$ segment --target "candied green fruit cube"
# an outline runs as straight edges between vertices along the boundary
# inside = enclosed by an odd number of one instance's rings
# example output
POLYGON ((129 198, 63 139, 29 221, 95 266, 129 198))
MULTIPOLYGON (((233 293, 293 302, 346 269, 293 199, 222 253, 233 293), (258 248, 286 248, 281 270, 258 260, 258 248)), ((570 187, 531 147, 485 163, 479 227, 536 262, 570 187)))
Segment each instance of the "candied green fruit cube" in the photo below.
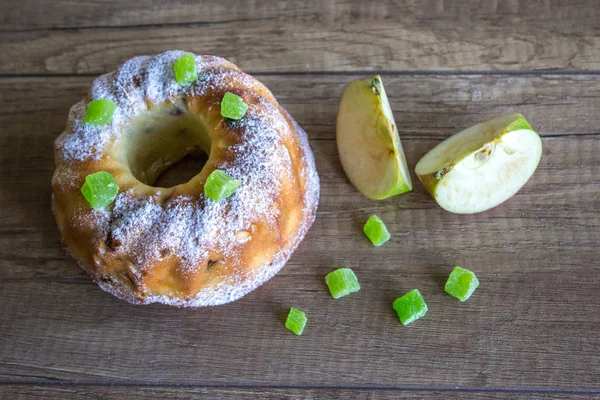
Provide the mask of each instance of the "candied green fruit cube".
POLYGON ((194 82, 198 79, 198 74, 196 62, 194 54, 188 53, 178 59, 174 62, 173 67, 174 72, 176 81, 181 85, 187 85, 194 82))
POLYGON ((463 302, 467 300, 479 286, 479 281, 475 274, 469 270, 456 266, 451 273, 445 285, 445 291, 447 293, 463 302))
POLYGON ((222 201, 234 194, 240 185, 241 181, 233 178, 226 173, 220 170, 214 170, 207 179, 204 186, 205 195, 211 199, 218 202, 222 201))
POLYGON ((428 309, 424 299, 418 289, 414 289, 394 301, 393 306, 394 310, 396 311, 401 322, 405 326, 426 315, 428 309))
POLYGON ((352 269, 348 268, 340 268, 326 275, 325 280, 331 294, 334 299, 349 295, 349 294, 360 290, 360 285, 356 276, 352 269))
POLYGON ((116 197, 119 191, 119 187, 114 177, 109 172, 101 171, 89 175, 86 177, 85 182, 81 188, 81 192, 93 209, 98 210, 112 203, 116 197))
POLYGON ((244 103, 242 98, 230 92, 226 92, 221 102, 221 114, 223 117, 235 120, 238 120, 244 117, 248 109, 248 105, 244 103))
POLYGON ((307 321, 307 317, 306 317, 305 313, 293 307, 292 307, 289 312, 287 319, 285 323, 286 328, 287 328, 295 334, 300 335, 302 334, 307 321))
POLYGON ((369 239, 375 246, 380 246, 389 240, 391 236, 385 225, 381 219, 377 215, 372 215, 367 221, 364 226, 363 230, 365 234, 369 239))
POLYGON ((88 105, 86 114, 84 118, 84 123, 91 125, 102 126, 106 125, 110 123, 117 106, 113 101, 106 99, 98 99, 90 102, 88 105))

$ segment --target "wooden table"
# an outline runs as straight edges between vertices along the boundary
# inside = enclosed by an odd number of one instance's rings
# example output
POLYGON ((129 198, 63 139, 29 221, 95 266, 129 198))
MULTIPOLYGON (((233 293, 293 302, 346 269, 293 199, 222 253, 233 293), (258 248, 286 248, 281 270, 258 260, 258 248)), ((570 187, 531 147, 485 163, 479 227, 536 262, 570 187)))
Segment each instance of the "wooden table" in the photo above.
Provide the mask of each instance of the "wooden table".
POLYGON ((192 0, 171 2, 150 0, 93 2, 25 0, 0 4, 0 302, 0 398, 72 399, 87 394, 93 398, 185 399, 196 396, 224 399, 278 398, 395 399, 580 399, 600 396, 600 8, 595 1, 423 1, 221 1, 204 4, 192 0), (282 273, 240 301, 216 308, 176 309, 158 305, 132 306, 99 290, 62 250, 49 203, 54 139, 64 129, 68 108, 84 96, 95 76, 114 69, 133 55, 152 54, 175 48, 223 56, 263 81, 308 132, 321 178, 322 192, 317 221, 282 273), (416 179, 413 192, 383 201, 370 201, 354 190, 341 169, 334 140, 337 105, 343 89, 351 80, 381 72, 393 108, 411 170, 424 153, 449 135, 490 117, 512 112, 523 112, 543 138, 544 154, 536 174, 514 198, 489 212, 473 215, 454 215, 440 209, 416 179), (391 307, 392 300, 412 288, 419 288, 429 302, 428 316, 409 327, 402 327, 391 307), (475 270, 482 285, 469 302, 461 303, 444 294, 443 283, 454 264, 475 270), (353 267, 363 287, 358 294, 335 301, 329 296, 323 277, 335 267, 353 267), (371 247, 360 230, 370 214, 382 216, 394 237, 382 248, 371 247), (304 336, 295 337, 282 326, 290 305, 306 310, 309 320, 304 336))

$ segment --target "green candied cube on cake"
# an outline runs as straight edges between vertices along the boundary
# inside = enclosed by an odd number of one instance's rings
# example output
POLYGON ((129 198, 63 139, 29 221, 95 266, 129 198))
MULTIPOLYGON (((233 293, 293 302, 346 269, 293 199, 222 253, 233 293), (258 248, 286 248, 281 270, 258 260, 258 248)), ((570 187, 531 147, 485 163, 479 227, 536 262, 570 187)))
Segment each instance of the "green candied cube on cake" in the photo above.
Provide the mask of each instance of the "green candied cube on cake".
POLYGON ((479 281, 475 274, 469 270, 456 266, 451 273, 445 285, 445 291, 447 293, 463 302, 467 300, 479 286, 479 281))
POLYGON ((98 210, 112 203, 118 194, 119 188, 115 179, 110 173, 104 171, 100 171, 87 176, 84 184, 81 188, 81 192, 93 209, 98 210))
POLYGON ((289 312, 285 325, 290 331, 297 335, 301 335, 307 322, 307 318, 304 312, 292 307, 289 312))
POLYGON ((241 181, 233 178, 226 173, 220 170, 214 170, 207 179, 204 186, 205 195, 211 199, 218 202, 222 201, 234 194, 237 190, 241 183, 241 181))
POLYGON ((325 280, 331 294, 334 299, 349 295, 349 294, 360 290, 360 285, 356 276, 352 269, 348 268, 340 268, 326 275, 325 280))
POLYGON ((117 106, 113 101, 106 99, 99 99, 91 101, 88 105, 86 114, 84 118, 84 123, 91 125, 102 126, 106 125, 110 123, 112 119, 117 106))
POLYGON ((226 92, 221 102, 221 114, 223 117, 235 120, 238 120, 244 117, 248 109, 248 105, 244 103, 242 98, 230 92, 226 92))
POLYGON ((378 216, 374 215, 368 219, 363 228, 364 233, 375 246, 381 246, 391 238, 391 236, 384 223, 378 216))
POLYGON ((393 306, 394 310, 396 311, 401 322, 405 326, 421 318, 426 315, 428 308, 424 299, 418 289, 414 289, 394 301, 393 306))
POLYGON ((176 60, 173 66, 176 81, 181 85, 187 85, 194 82, 198 79, 198 74, 195 56, 190 53, 188 53, 176 60))

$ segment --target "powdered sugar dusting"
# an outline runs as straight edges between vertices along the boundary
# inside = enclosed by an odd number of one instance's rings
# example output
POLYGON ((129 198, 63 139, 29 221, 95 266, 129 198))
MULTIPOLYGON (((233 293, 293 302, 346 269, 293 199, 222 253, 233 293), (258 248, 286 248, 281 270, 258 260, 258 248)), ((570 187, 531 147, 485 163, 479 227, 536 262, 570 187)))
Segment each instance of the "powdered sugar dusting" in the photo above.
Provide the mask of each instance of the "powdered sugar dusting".
POLYGON ((239 88, 250 88, 256 85, 256 80, 249 75, 242 72, 221 67, 215 68, 211 74, 200 73, 198 84, 194 88, 194 94, 202 96, 207 92, 217 90, 225 85, 229 82, 234 81, 239 88))
MULTIPOLYGON (((92 226, 97 232, 105 234, 106 242, 119 259, 125 259, 135 266, 133 275, 138 280, 145 268, 150 268, 167 255, 177 257, 180 272, 192 274, 206 269, 208 258, 214 253, 227 260, 234 270, 244 271, 243 260, 236 256, 250 239, 254 223, 258 221, 271 231, 277 232, 282 183, 295 180, 292 160, 284 142, 286 136, 297 135, 303 152, 303 176, 305 191, 303 222, 289 245, 252 273, 234 274, 223 279, 218 284, 205 288, 193 297, 158 296, 147 290, 144 301, 134 295, 130 287, 119 281, 98 281, 101 287, 121 298, 138 303, 158 302, 183 306, 194 306, 222 304, 241 297, 274 275, 286 262, 312 224, 318 199, 318 179, 305 133, 288 115, 284 116, 280 108, 264 98, 260 98, 258 104, 251 104, 246 116, 239 121, 223 121, 244 138, 228 148, 235 157, 223 159, 216 167, 243 181, 236 193, 224 202, 215 202, 203 196, 179 195, 164 200, 157 191, 156 196, 141 196, 135 188, 126 189, 118 195, 111 211, 95 216, 92 226)), ((118 128, 133 118, 149 110, 153 103, 175 102, 183 95, 205 96, 227 84, 249 90, 260 84, 250 76, 242 73, 225 60, 208 56, 195 56, 200 75, 198 82, 187 87, 178 85, 174 78, 173 63, 186 52, 170 51, 154 57, 136 57, 126 62, 119 70, 96 79, 87 98, 72 108, 67 129, 56 141, 63 166, 102 158, 108 148, 122 133, 118 128), (105 97, 118 104, 111 124, 101 127, 90 126, 83 123, 88 101, 105 97)), ((75 180, 74 173, 67 168, 58 168, 54 178, 56 182, 75 180)))
POLYGON ((110 211, 105 208, 104 209, 87 211, 79 210, 75 211, 71 222, 77 227, 85 227, 92 226, 97 236, 97 240, 102 240, 106 235, 108 231, 108 225, 111 215, 110 211))
MULTIPOLYGON (((72 107, 69 117, 70 124, 65 132, 57 139, 56 146, 61 150, 59 154, 67 161, 99 160, 108 145, 114 141, 121 132, 118 128, 133 118, 148 110, 148 102, 159 104, 172 99, 189 91, 191 87, 179 86, 175 80, 173 69, 173 62, 186 53, 182 51, 169 51, 155 57, 141 56, 133 58, 124 63, 117 71, 98 77, 94 82, 87 97, 72 107), (113 101, 117 106, 111 122, 104 126, 97 126, 85 124, 83 120, 87 111, 87 105, 91 100, 106 99, 113 101)), ((197 65, 200 72, 206 65, 201 56, 197 56, 197 65)))
POLYGON ((208 257, 204 249, 209 248, 226 257, 232 257, 231 262, 236 263, 235 252, 243 241, 238 238, 238 233, 251 230, 253 221, 271 224, 274 228, 280 211, 276 206, 282 179, 289 179, 291 161, 281 142, 276 126, 265 125, 274 118, 267 119, 260 113, 251 114, 235 124, 244 130, 245 140, 229 149, 236 155, 233 160, 223 162, 217 167, 242 182, 236 193, 225 202, 215 202, 204 197, 194 198, 183 196, 175 197, 163 204, 158 204, 158 199, 153 197, 139 198, 132 190, 120 193, 115 202, 111 227, 112 241, 119 244, 118 251, 128 255, 131 260, 139 265, 145 265, 160 256, 161 251, 181 257, 181 268, 195 269, 208 257))
MULTIPOLYGON (((139 56, 126 61, 116 72, 114 76, 113 85, 118 107, 121 115, 128 119, 133 118, 148 110, 147 104, 145 98, 146 86, 149 85, 144 78, 145 65, 150 59, 150 57, 144 56, 139 56)), ((98 85, 94 82, 94 86, 98 85)))
POLYGON ((103 150, 105 145, 111 140, 112 136, 111 131, 102 127, 86 125, 83 121, 87 108, 87 102, 82 101, 71 107, 69 118, 71 122, 71 128, 72 132, 68 135, 60 135, 56 142, 56 146, 60 149, 59 155, 67 160, 99 159, 103 150))

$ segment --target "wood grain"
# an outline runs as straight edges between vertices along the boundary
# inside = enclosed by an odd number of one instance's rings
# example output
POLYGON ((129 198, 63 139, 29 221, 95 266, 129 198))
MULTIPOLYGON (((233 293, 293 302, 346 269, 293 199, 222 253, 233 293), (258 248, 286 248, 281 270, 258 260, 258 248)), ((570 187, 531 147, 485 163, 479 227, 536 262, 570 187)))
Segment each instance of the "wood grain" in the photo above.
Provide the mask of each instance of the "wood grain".
POLYGON ((166 399, 174 400, 196 398, 206 398, 226 400, 240 400, 253 399, 274 400, 293 399, 316 400, 334 399, 343 400, 397 400, 414 399, 445 400, 497 400, 509 398, 513 400, 555 400, 568 398, 572 400, 592 399, 593 393, 553 392, 527 392, 523 393, 502 391, 427 391, 419 390, 327 389, 259 388, 223 388, 167 387, 154 386, 150 387, 65 386, 61 385, 38 386, 8 385, 1 388, 4 395, 12 400, 34 399, 59 400, 79 399, 83 397, 87 399, 129 399, 133 398, 141 400, 166 399))
POLYGON ((175 384, 230 384, 364 385, 434 387, 526 387, 597 388, 599 339, 592 334, 598 325, 598 268, 576 267, 593 261, 594 254, 579 258, 550 251, 553 259, 528 260, 534 267, 521 271, 527 262, 478 249, 456 257, 437 250, 420 262, 408 257, 387 261, 388 255, 374 255, 365 245, 359 248, 370 256, 352 262, 332 256, 316 261, 308 259, 304 265, 289 265, 282 274, 240 302, 218 308, 195 310, 172 310, 162 306, 134 307, 107 295, 93 285, 58 282, 1 282, 0 293, 5 302, 1 331, 4 345, 0 379, 9 382, 69 382, 175 384), (477 271, 483 285, 469 303, 461 304, 443 293, 443 281, 456 261, 477 271), (417 286, 426 297, 430 310, 426 318, 409 328, 402 327, 390 307, 394 298, 417 286), (337 302, 331 299, 323 283, 323 276, 337 266, 353 266, 362 284, 361 293, 337 302), (293 337, 282 325, 290 305, 306 311, 310 321, 302 338, 293 337))
MULTIPOLYGON (((387 88, 394 94, 420 83, 421 91, 413 90, 412 118, 403 127, 416 132, 403 141, 410 166, 444 137, 472 123, 478 114, 471 95, 456 95, 467 87, 495 87, 485 112, 522 106, 524 96, 537 100, 526 104, 551 134, 545 137, 543 163, 527 186, 509 202, 486 213, 461 217, 440 210, 417 181, 412 193, 381 202, 368 201, 350 186, 340 167, 332 135, 336 109, 325 93, 337 98, 344 85, 327 84, 336 76, 308 82, 304 76, 263 76, 264 80, 308 130, 322 181, 322 195, 317 222, 287 267, 274 279, 239 302, 214 309, 176 310, 161 306, 136 307, 113 298, 92 284, 58 246, 58 238, 49 206, 49 182, 53 167, 51 143, 62 128, 68 107, 82 96, 91 79, 81 78, 2 79, 0 85, 3 89, 0 144, 2 226, 0 230, 0 296, 4 305, 0 320, 0 380, 6 382, 47 382, 179 384, 296 385, 367 385, 398 387, 598 388, 600 338, 593 334, 599 323, 599 249, 600 136, 594 133, 599 121, 594 112, 576 122, 562 120, 556 113, 592 109, 597 105, 598 77, 532 76, 511 81, 507 76, 451 77, 418 77, 391 79, 387 88), (455 263, 475 270, 483 284, 471 301, 461 304, 443 293, 443 282, 455 263), (409 328, 401 327, 390 306, 393 299, 414 287, 420 288, 430 307, 428 316, 409 328), (331 299, 323 282, 324 274, 338 266, 354 267, 363 288, 358 294, 336 301, 331 299), (374 212, 384 219, 394 238, 382 248, 371 247, 361 233, 362 223, 374 212), (309 320, 305 336, 295 337, 284 329, 283 320, 290 305, 306 310, 309 320), (453 110, 432 118, 430 111, 446 95, 453 110), (582 136, 568 126, 573 123, 586 134, 582 136), (441 96, 430 103, 429 96, 441 96)), ((394 110, 408 104, 407 100, 392 95, 394 110)), ((487 96, 473 98, 485 105, 487 96)))
POLYGON ((74 5, 68 0, 60 0, 51 9, 26 5, 40 1, 28 0, 18 7, 4 3, 3 27, 0 33, 0 75, 33 74, 97 74, 113 68, 134 55, 155 53, 176 48, 228 58, 250 72, 367 71, 393 70, 412 71, 434 70, 451 71, 514 71, 548 69, 561 70, 600 70, 600 8, 588 1, 561 2, 548 0, 491 2, 435 0, 402 2, 350 2, 346 0, 272 3, 253 0, 196 3, 188 1, 162 3, 148 0, 137 2, 84 2, 74 5))
MULTIPOLYGON (((600 156, 600 8, 593 1, 515 0, 482 2, 473 0, 291 1, 224 0, 212 2, 151 0, 87 2, 24 0, 16 3, 0 2, 0 316, 0 399, 130 398, 309 399, 568 399, 600 398, 600 313, 600 156), (135 54, 153 54, 173 47, 226 57, 264 82, 309 134, 321 179, 322 193, 317 221, 282 273, 240 301, 220 307, 195 310, 131 306, 99 290, 61 249, 49 203, 53 140, 63 130, 68 109, 85 94, 95 75, 110 71, 135 54), (522 111, 543 137, 544 155, 536 174, 514 198, 487 213, 465 216, 449 214, 438 207, 415 178, 413 192, 384 201, 369 201, 352 188, 340 167, 335 144, 335 118, 340 95, 350 80, 382 71, 411 169, 425 152, 451 134, 491 116, 522 111), (455 264, 475 270, 482 284, 470 301, 462 304, 443 293, 444 280, 455 264), (426 317, 409 327, 402 327, 390 306, 394 299, 412 288, 420 288, 430 308, 426 317), (361 281, 362 291, 337 301, 331 298, 322 278, 336 267, 353 267, 361 281), (362 225, 371 213, 381 216, 392 234, 392 240, 380 249, 372 247, 362 234, 362 225), (306 310, 309 320, 304 336, 295 337, 282 324, 290 306, 306 310)), ((184 162, 169 173, 190 177, 199 163, 184 162)))
MULTIPOLYGON (((565 23, 557 29, 572 29, 575 24, 569 24, 577 18, 580 23, 593 23, 594 9, 588 1, 576 0, 568 3, 552 0, 513 0, 509 2, 482 2, 474 0, 451 1, 445 0, 400 1, 380 0, 375 4, 369 1, 327 0, 307 0, 302 2, 283 0, 276 3, 254 0, 224 0, 199 3, 194 0, 175 0, 168 2, 159 2, 152 0, 140 0, 133 2, 118 0, 109 0, 101 2, 78 2, 75 7, 70 0, 55 0, 52 7, 40 7, 38 0, 23 0, 16 8, 14 4, 0 4, 2 31, 17 31, 26 30, 116 27, 142 25, 159 25, 224 23, 233 20, 254 19, 267 23, 275 21, 295 21, 331 23, 369 22, 374 23, 392 19, 409 21, 413 19, 440 25, 444 22, 454 25, 465 24, 477 25, 481 21, 493 21, 499 23, 508 20, 512 22, 556 21, 561 18, 565 23)), ((593 25, 579 25, 579 30, 593 25)))
MULTIPOLYGON (((399 248, 387 246, 376 251, 377 259, 385 257, 391 268, 401 259, 430 260, 427 255, 434 246, 435 258, 445 253, 448 261, 468 251, 507 253, 503 255, 516 264, 509 267, 530 269, 529 262, 546 256, 548 250, 558 251, 568 264, 576 264, 575 260, 588 261, 581 266, 588 269, 600 242, 597 213, 600 203, 596 193, 599 188, 597 154, 600 149, 600 137, 544 138, 544 158, 533 180, 511 201, 496 209, 480 215, 460 216, 447 213, 438 208, 414 176, 415 186, 412 193, 382 202, 368 202, 350 186, 339 165, 335 143, 331 141, 312 141, 322 181, 322 194, 318 219, 306 240, 309 244, 300 248, 301 260, 292 259, 291 264, 319 263, 335 249, 337 258, 360 261, 363 257, 354 250, 357 243, 365 244, 360 228, 361 221, 374 212, 384 218, 392 232, 399 235, 397 244, 401 245, 404 253, 397 254, 399 248), (464 236, 472 231, 476 237, 464 236)), ((10 268, 0 269, 0 280, 75 279, 83 276, 59 247, 53 218, 49 211, 49 183, 53 170, 53 159, 40 160, 40 154, 22 160, 23 169, 3 181, 4 191, 0 197, 3 213, 3 224, 0 236, 3 260, 10 263, 10 268), (33 163, 37 168, 27 169, 33 163)), ((411 141, 404 142, 410 165, 414 165, 420 156, 435 145, 437 141, 411 141)))
MULTIPOLYGON (((595 118, 590 118, 600 107, 600 77, 596 75, 558 75, 554 74, 517 76, 499 75, 447 75, 403 76, 384 74, 383 79, 402 139, 443 139, 475 123, 499 115, 517 112, 522 112, 542 136, 586 135, 599 133, 600 129, 595 118)), ((41 120, 48 132, 48 141, 64 129, 68 109, 87 94, 94 77, 57 77, 23 78, 0 78, 0 90, 3 109, 0 115, 0 122, 7 131, 37 132, 41 120)), ((288 109, 314 140, 334 139, 336 114, 340 98, 347 84, 358 77, 351 75, 321 76, 259 74, 257 78, 267 85, 282 105, 288 109)))
MULTIPOLYGON (((550 182, 543 190, 565 197, 556 205, 555 200, 543 202, 539 207, 554 207, 552 212, 559 213, 568 202, 582 203, 574 196, 572 184, 559 185, 562 180, 595 187, 598 168, 597 160, 598 124, 594 118, 585 118, 600 107, 600 77, 589 76, 550 76, 511 77, 503 76, 390 77, 386 84, 411 166, 431 147, 439 141, 461 129, 495 115, 518 111, 524 112, 532 124, 544 136, 545 160, 536 176, 544 174, 539 182, 550 182), (567 135, 568 141, 556 140, 567 135), (546 159, 550 153, 555 159, 546 159)), ((0 234, 2 258, 11 262, 11 268, 0 268, 0 279, 82 279, 82 273, 69 262, 67 257, 57 245, 56 232, 52 216, 48 214, 49 200, 49 183, 54 167, 51 150, 53 141, 64 128, 68 108, 83 96, 91 83, 91 78, 0 78, 3 112, 0 116, 0 155, 5 190, 0 191, 0 202, 4 223, 0 234), (37 253, 29 251, 32 247, 40 249, 37 253), (9 245, 19 240, 19 246, 9 245)), ((340 169, 334 143, 323 142, 334 138, 338 98, 351 76, 335 78, 313 77, 309 83, 300 75, 286 77, 267 75, 260 77, 306 129, 316 153, 319 170, 324 180, 323 195, 332 200, 321 200, 320 212, 332 212, 331 221, 344 216, 336 206, 340 204, 357 211, 381 207, 388 211, 398 206, 410 209, 429 207, 433 204, 413 175, 416 196, 400 196, 397 201, 378 203, 361 203, 362 197, 352 190, 340 169)), ((593 229, 594 214, 585 214, 580 222, 593 229)), ((584 202, 585 209, 593 211, 597 204, 584 202)), ((530 197, 528 203, 536 203, 536 197, 530 197)), ((183 170, 183 176, 190 176, 190 171, 183 170)), ((336 224, 328 230, 334 233, 336 224)), ((582 239, 579 234, 573 241, 582 239)), ((344 251, 352 251, 348 245, 344 251)), ((532 196, 541 197, 534 191, 532 196)))

